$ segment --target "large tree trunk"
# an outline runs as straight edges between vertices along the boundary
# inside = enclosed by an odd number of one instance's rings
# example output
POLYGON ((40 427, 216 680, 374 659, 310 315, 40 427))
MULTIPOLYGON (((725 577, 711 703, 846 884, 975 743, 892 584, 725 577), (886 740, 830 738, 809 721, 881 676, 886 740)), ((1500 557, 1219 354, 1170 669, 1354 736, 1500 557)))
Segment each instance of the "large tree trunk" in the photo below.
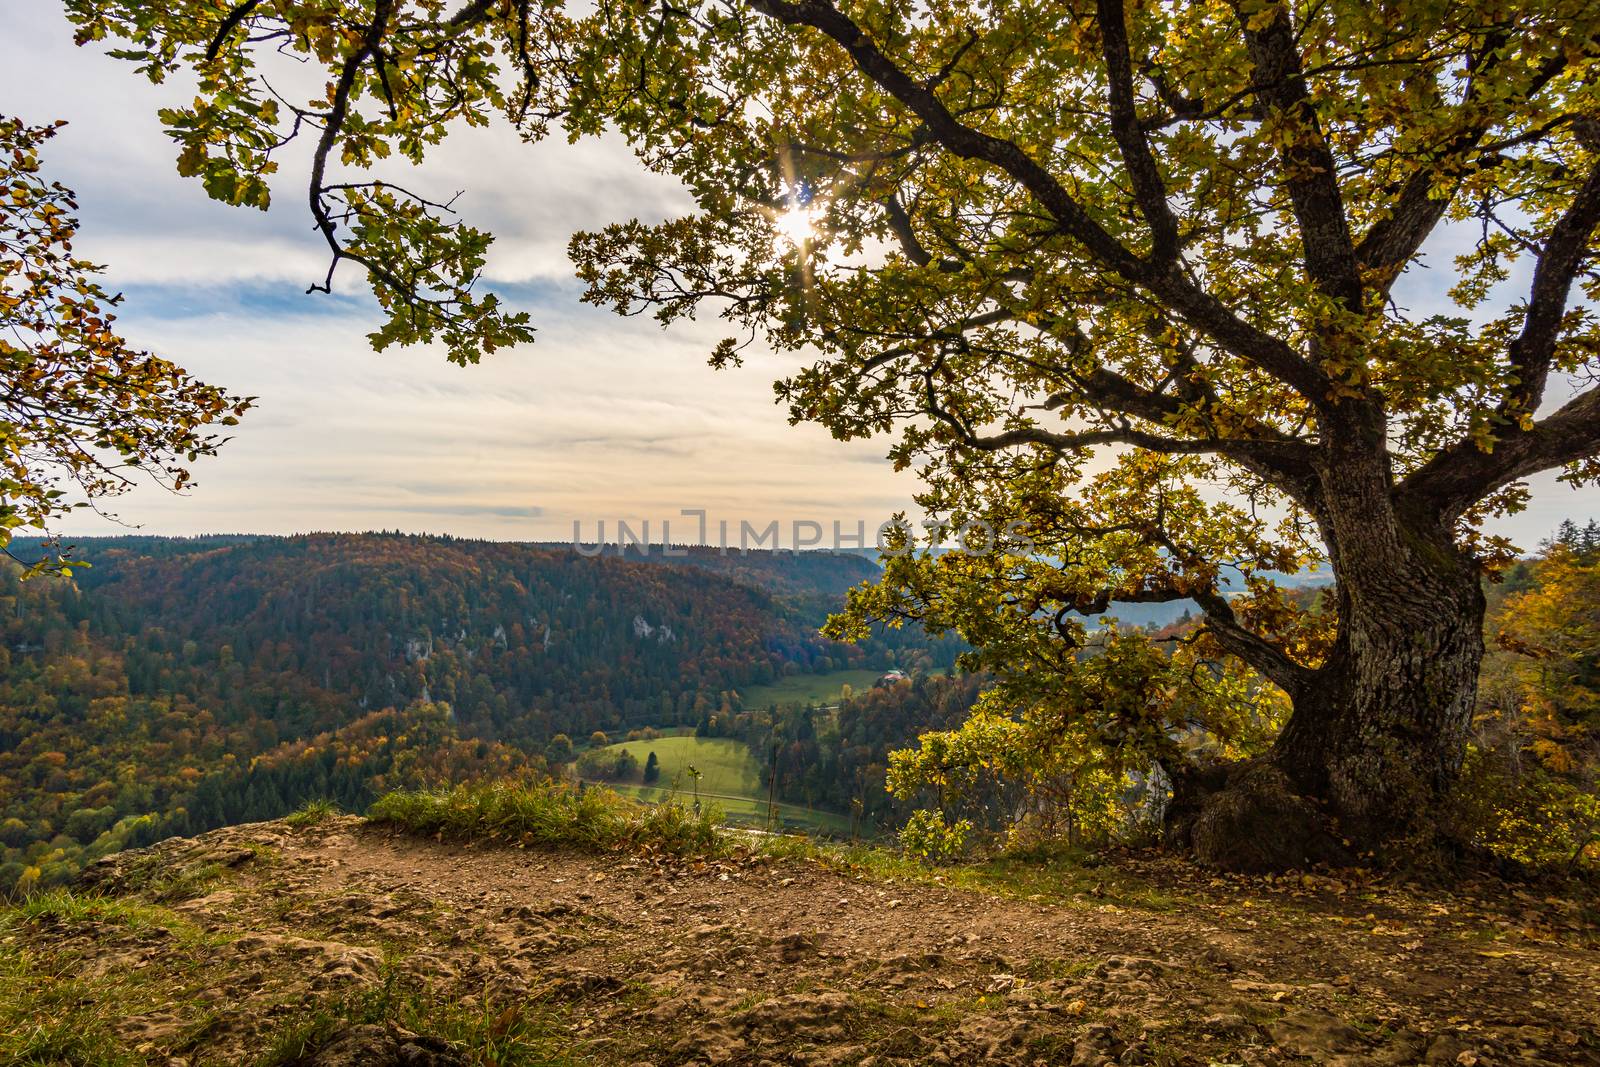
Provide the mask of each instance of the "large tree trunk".
POLYGON ((1266 758, 1191 778, 1177 796, 1173 824, 1201 860, 1233 869, 1265 870, 1407 852, 1432 839, 1436 819, 1462 765, 1483 653, 1482 625, 1485 605, 1478 568, 1439 524, 1405 516, 1352 494, 1329 494, 1350 506, 1323 521, 1335 571, 1340 636, 1324 664, 1290 689, 1294 712, 1266 758))
POLYGON ((1461 768, 1484 648, 1482 634, 1484 599, 1476 569, 1437 545, 1405 572, 1387 575, 1377 592, 1353 577, 1339 643, 1309 686, 1294 697, 1294 711, 1270 757, 1302 794, 1317 800, 1337 819, 1339 833, 1362 845, 1382 844, 1410 830, 1425 829, 1461 768))

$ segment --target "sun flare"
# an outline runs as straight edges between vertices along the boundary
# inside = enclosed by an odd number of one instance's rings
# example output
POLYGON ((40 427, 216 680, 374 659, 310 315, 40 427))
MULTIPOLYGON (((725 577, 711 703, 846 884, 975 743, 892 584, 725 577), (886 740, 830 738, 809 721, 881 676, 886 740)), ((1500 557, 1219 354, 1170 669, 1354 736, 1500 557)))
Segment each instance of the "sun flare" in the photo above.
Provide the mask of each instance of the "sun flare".
POLYGON ((797 204, 778 214, 774 219, 779 251, 785 251, 789 248, 801 248, 817 236, 816 215, 811 206, 797 204))

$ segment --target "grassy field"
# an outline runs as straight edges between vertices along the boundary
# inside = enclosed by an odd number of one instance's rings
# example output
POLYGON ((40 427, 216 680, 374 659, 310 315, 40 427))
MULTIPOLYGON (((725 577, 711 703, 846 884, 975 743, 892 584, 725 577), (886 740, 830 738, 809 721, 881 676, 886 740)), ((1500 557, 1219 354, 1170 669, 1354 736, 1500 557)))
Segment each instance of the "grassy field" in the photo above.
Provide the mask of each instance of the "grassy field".
MULTIPOLYGON (((658 783, 647 785, 603 782, 625 796, 647 803, 659 803, 675 793, 692 797, 697 786, 687 768, 699 770, 698 792, 703 801, 715 802, 731 820, 765 825, 768 815, 767 794, 761 783, 760 768, 743 741, 673 734, 652 740, 621 742, 606 747, 609 751, 626 750, 643 766, 652 750, 657 756, 661 772, 658 783)), ((749 687, 741 692, 744 707, 751 710, 809 704, 824 706, 837 703, 846 684, 858 693, 871 688, 885 672, 862 669, 793 675, 770 685, 749 687)), ((847 816, 779 802, 775 809, 784 826, 819 829, 834 833, 849 833, 851 823, 847 816)))
POLYGON ((775 704, 781 707, 797 704, 812 703, 822 705, 836 703, 840 698, 842 687, 847 684, 857 691, 871 688, 884 672, 877 670, 845 670, 818 674, 799 674, 787 677, 769 685, 749 687, 741 691, 744 707, 751 710, 764 709, 775 704))
MULTIPOLYGON (((626 796, 648 803, 660 803, 675 792, 685 798, 695 795, 695 782, 688 770, 691 766, 700 772, 698 791, 704 803, 714 803, 734 821, 765 823, 767 816, 766 794, 761 784, 759 767, 744 743, 730 739, 669 736, 650 740, 623 742, 607 747, 611 750, 627 750, 643 766, 652 750, 656 754, 661 770, 660 782, 650 786, 604 783, 626 796)), ((848 833, 850 826, 848 817, 783 803, 777 804, 777 814, 784 824, 848 833)))
POLYGON ((668 789, 676 783, 683 792, 692 792, 693 783, 686 769, 692 766, 700 772, 699 788, 701 792, 754 797, 762 793, 759 768, 744 742, 722 738, 700 738, 688 735, 618 743, 607 747, 606 751, 628 751, 643 767, 650 751, 656 752, 661 768, 660 786, 668 789))

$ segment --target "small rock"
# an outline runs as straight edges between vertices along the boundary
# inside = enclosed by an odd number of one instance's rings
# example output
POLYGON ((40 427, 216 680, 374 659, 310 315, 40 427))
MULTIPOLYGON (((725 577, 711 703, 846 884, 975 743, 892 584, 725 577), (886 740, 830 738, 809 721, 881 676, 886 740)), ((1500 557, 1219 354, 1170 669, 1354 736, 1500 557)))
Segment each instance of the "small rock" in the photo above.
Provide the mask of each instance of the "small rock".
POLYGON ((1313 1011, 1297 1011, 1289 1014, 1267 1026, 1267 1030, 1275 1044, 1286 1051, 1323 1063, 1338 1063, 1346 1056, 1364 1049, 1366 1043, 1361 1033, 1343 1020, 1328 1013, 1313 1011))
POLYGON ((815 934, 796 931, 777 938, 778 957, 781 962, 791 964, 817 953, 819 940, 815 934))
POLYGON ((1208 1017, 1202 1021, 1201 1027, 1205 1032, 1219 1036, 1232 1037, 1240 1037, 1252 1032, 1255 1028, 1244 1016, 1236 1013, 1220 1013, 1208 1017))

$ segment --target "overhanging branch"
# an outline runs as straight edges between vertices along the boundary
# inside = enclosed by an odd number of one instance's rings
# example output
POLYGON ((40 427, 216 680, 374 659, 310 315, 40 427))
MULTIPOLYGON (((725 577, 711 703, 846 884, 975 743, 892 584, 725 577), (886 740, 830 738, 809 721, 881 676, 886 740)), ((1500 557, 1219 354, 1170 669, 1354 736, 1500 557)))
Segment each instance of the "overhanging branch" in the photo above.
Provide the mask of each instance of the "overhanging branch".
POLYGON ((1237 657, 1269 679, 1294 698, 1312 681, 1315 672, 1293 661, 1281 648, 1240 624, 1226 597, 1214 588, 1195 591, 1191 596, 1204 610, 1206 626, 1223 649, 1237 657))
POLYGON ((1050 213, 1060 231, 1083 247, 1102 267, 1146 289, 1225 350, 1253 364, 1295 389, 1310 403, 1321 408, 1330 404, 1330 379, 1286 342, 1251 325, 1196 283, 1176 262, 1141 258, 1100 225, 1068 189, 1017 144, 961 123, 925 83, 917 80, 887 57, 858 24, 825 0, 751 0, 757 10, 787 25, 811 27, 833 40, 849 54, 863 74, 914 113, 925 124, 931 139, 958 157, 988 162, 1014 179, 1050 213))

